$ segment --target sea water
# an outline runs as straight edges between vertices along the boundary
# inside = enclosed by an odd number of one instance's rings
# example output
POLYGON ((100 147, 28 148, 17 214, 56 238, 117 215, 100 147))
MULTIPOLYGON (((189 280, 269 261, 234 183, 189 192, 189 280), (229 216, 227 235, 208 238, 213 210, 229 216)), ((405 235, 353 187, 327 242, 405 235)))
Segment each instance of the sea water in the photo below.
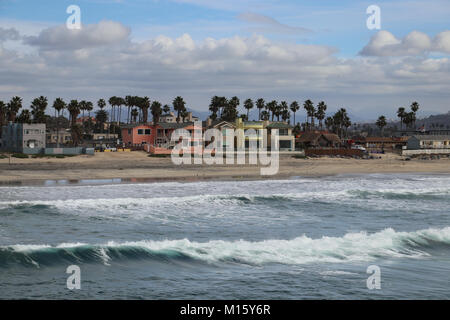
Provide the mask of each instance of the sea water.
POLYGON ((450 175, 373 174, 311 178, 294 178, 286 180, 173 182, 129 184, 128 183, 0 187, 0 298, 63 299, 355 299, 426 299, 450 297, 450 175), (80 268, 80 290, 68 290, 66 268, 74 265, 80 268), (369 266, 379 266, 381 289, 370 290, 367 284, 369 266))

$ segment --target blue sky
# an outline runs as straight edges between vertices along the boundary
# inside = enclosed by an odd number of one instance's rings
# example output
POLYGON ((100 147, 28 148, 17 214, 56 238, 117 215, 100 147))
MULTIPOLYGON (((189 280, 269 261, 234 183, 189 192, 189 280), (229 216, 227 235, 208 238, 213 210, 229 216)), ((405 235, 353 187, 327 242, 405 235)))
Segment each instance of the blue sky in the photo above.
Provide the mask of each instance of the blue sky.
POLYGON ((67 18, 66 9, 71 4, 79 5, 82 11, 82 22, 86 24, 96 23, 102 20, 119 21, 133 30, 132 36, 138 40, 163 34, 167 36, 176 37, 188 32, 196 41, 208 37, 219 38, 237 35, 248 36, 252 34, 252 24, 238 19, 241 13, 252 12, 270 17, 285 25, 310 29, 311 34, 285 34, 264 32, 268 38, 299 43, 324 44, 336 47, 342 56, 355 56, 377 30, 367 30, 366 25, 367 15, 365 11, 370 4, 379 5, 382 11, 382 28, 387 30, 400 37, 416 29, 426 33, 431 36, 447 28, 450 9, 448 5, 444 7, 435 5, 444 1, 431 2, 407 1, 373 1, 335 0, 307 1, 289 0, 281 1, 273 0, 249 1, 181 0, 177 1, 163 0, 44 0, 34 1, 26 0, 2 0, 0 7, 0 19, 11 19, 27 22, 41 22, 51 24, 63 24, 67 18))
MULTIPOLYGON (((68 0, 0 0, 0 26, 4 31, 12 28, 20 33, 22 41, 6 37, 0 47, 17 53, 16 63, 25 63, 21 54, 36 54, 36 64, 43 64, 51 72, 62 62, 56 59, 66 59, 67 51, 59 45, 46 47, 40 34, 47 29, 51 31, 64 24, 68 16, 65 9, 72 4, 80 5, 83 25, 97 25, 102 21, 113 21, 130 32, 125 36, 129 45, 123 45, 123 38, 108 43, 114 50, 115 57, 123 56, 126 47, 136 49, 135 54, 145 61, 152 61, 137 79, 145 79, 146 74, 156 74, 168 77, 146 90, 160 99, 170 99, 170 83, 192 99, 194 107, 204 110, 212 93, 217 90, 225 94, 238 89, 238 93, 254 97, 262 92, 267 93, 267 98, 282 98, 303 100, 308 93, 304 85, 311 84, 310 97, 329 100, 337 107, 345 103, 359 118, 374 117, 378 104, 395 106, 411 99, 422 99, 429 107, 428 112, 447 112, 448 95, 444 92, 448 87, 448 68, 447 34, 440 34, 449 29, 450 3, 446 0, 417 1, 413 0, 381 1, 324 0, 318 1, 270 0, 231 0, 227 1, 205 0, 68 0), (237 50, 244 45, 247 56, 232 51, 228 57, 220 60, 223 64, 216 72, 217 85, 209 86, 211 80, 206 78, 188 91, 182 83, 173 84, 174 79, 188 78, 187 68, 169 64, 174 61, 186 61, 201 68, 210 62, 206 57, 207 38, 215 39, 228 50, 237 50), (260 58, 254 50, 272 50, 266 56, 273 57, 273 51, 278 54, 275 60, 267 59, 266 63, 278 64, 282 54, 286 59, 278 74, 271 79, 273 92, 267 92, 266 84, 256 81, 246 90, 247 81, 238 86, 230 86, 230 77, 243 78, 239 71, 234 70, 232 62, 246 66, 251 63, 257 65, 260 58), (324 72, 320 80, 308 73, 311 81, 300 81, 297 99, 295 86, 287 88, 284 84, 293 74, 281 71, 289 63, 303 65, 298 76, 303 78, 309 64, 314 65, 314 72, 324 72), (380 31, 366 28, 366 7, 375 4, 381 8, 381 30, 389 33, 381 34, 365 52, 367 57, 362 57, 360 53, 380 31), (432 70, 431 64, 439 64, 440 82, 419 87, 411 73, 413 68, 432 70), (412 34, 413 39, 401 48, 392 48, 386 55, 376 47, 390 41, 390 34, 399 42, 414 31, 426 34, 433 43, 421 49, 423 37, 412 34), (159 62, 155 61, 157 46, 148 44, 161 36, 165 36, 164 43, 177 51, 169 51, 167 60, 161 55, 159 62), (370 70, 377 79, 351 79, 351 72, 364 73, 370 70), (318 63, 306 59, 302 53, 315 55, 317 51, 328 50, 318 63), (184 50, 193 54, 188 58, 179 53, 184 50), (418 97, 409 97, 413 85, 418 97), (331 79, 336 82, 334 87, 323 83, 331 79), (352 93, 348 88, 356 85, 362 85, 352 93), (347 92, 337 90, 344 82, 347 92), (261 45, 258 36, 271 44, 261 45), (174 41, 187 33, 188 39, 174 41), (191 39, 198 48, 189 48, 191 39), (359 93, 367 93, 367 99, 362 99, 359 93), (31 36, 37 37, 34 42, 26 40, 31 36), (381 70, 390 63, 394 67, 381 70), (144 51, 148 54, 145 58, 140 55, 144 51), (123 50, 117 49, 120 42, 123 50), (409 71, 411 78, 405 79, 409 71), (437 44, 439 34, 443 35, 437 44), (163 89, 161 83, 168 84, 163 89), (373 102, 378 94, 377 103, 373 102)), ((0 99, 7 99, 9 88, 16 88, 18 93, 30 98, 36 89, 13 84, 0 86, 0 99)), ((73 54, 77 57, 89 55, 98 58, 105 46, 94 47, 91 43, 85 47, 77 47, 73 54)), ((134 88, 135 80, 129 78, 125 87, 134 88)), ((93 99, 100 95, 89 90, 88 95, 93 99)), ((260 72, 256 69, 248 69, 247 75, 260 72)), ((143 85, 135 90, 141 92, 147 89, 143 85)), ((394 112, 386 111, 387 116, 393 116, 394 112)))

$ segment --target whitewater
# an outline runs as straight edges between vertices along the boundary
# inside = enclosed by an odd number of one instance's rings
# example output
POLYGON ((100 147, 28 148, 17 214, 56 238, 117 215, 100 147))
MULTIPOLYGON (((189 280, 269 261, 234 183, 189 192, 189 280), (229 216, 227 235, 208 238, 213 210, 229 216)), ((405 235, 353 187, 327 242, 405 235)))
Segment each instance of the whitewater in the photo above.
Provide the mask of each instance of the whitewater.
POLYGON ((85 185, 0 187, 0 298, 77 299, 211 299, 370 299, 449 298, 450 290, 446 284, 450 279, 450 175, 373 174, 310 178, 293 177, 289 180, 169 182, 161 183, 85 185), (66 288, 66 268, 71 265, 79 265, 82 273, 82 289, 74 292, 66 288), (378 265, 382 272, 382 289, 373 291, 366 288, 367 266, 378 265))

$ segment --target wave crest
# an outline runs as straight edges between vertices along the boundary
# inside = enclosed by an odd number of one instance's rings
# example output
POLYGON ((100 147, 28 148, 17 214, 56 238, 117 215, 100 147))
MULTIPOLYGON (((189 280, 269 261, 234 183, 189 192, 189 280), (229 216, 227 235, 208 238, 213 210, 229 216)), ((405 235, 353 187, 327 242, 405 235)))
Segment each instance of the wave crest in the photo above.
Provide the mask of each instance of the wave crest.
POLYGON ((323 262, 334 263, 354 261, 369 261, 384 257, 422 258, 430 255, 427 251, 436 247, 450 247, 450 227, 440 229, 429 229, 413 232, 397 232, 390 228, 370 235, 365 232, 349 233, 341 237, 324 237, 317 239, 312 239, 304 235, 291 240, 268 240, 257 242, 243 241, 227 241, 217 240, 206 242, 194 242, 187 239, 177 240, 125 242, 119 243, 112 241, 102 245, 78 244, 61 244, 56 246, 42 245, 17 245, 0 247, 0 267, 10 267, 16 265, 28 267, 38 267, 71 263, 99 263, 107 265, 120 260, 151 260, 165 262, 174 261, 201 262, 211 264, 232 263, 256 265, 261 265, 274 263, 298 265, 323 262))

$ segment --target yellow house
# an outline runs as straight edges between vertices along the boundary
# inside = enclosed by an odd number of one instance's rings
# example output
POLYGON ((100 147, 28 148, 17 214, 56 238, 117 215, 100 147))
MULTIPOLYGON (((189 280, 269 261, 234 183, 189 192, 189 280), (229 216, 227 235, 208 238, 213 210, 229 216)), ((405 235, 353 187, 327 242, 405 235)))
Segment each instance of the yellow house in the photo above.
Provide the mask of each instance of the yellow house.
POLYGON ((239 117, 236 121, 236 129, 241 129, 244 131, 244 135, 237 139, 237 147, 244 147, 248 149, 251 141, 256 141, 256 145, 260 148, 271 148, 271 140, 272 130, 278 130, 279 142, 279 147, 280 151, 295 151, 295 137, 293 134, 293 127, 285 122, 254 121, 243 121, 239 117), (259 130, 267 129, 267 137, 262 136, 258 136, 259 130), (257 136, 253 135, 247 134, 246 130, 255 130, 257 136))

